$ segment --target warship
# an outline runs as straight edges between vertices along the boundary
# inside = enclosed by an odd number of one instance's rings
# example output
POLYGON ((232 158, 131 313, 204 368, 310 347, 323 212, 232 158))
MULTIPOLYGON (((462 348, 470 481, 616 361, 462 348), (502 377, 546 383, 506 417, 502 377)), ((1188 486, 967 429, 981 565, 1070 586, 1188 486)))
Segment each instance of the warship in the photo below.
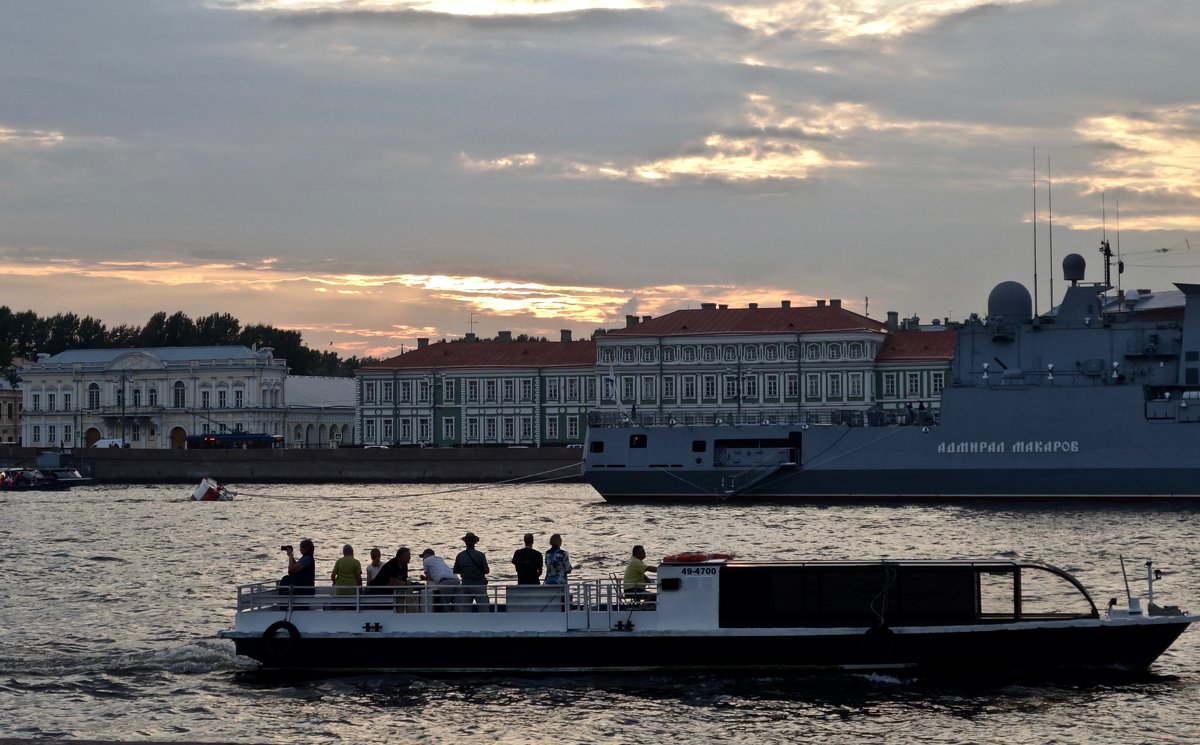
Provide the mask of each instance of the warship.
POLYGON ((589 421, 583 475, 607 501, 788 500, 979 500, 1037 499, 1186 500, 1200 498, 1200 284, 1176 284, 1177 291, 1153 295, 1135 290, 1112 293, 1107 268, 1105 282, 1084 283, 1085 260, 1071 253, 1062 262, 1067 288, 1060 303, 1045 314, 1034 314, 1030 292, 1020 282, 1001 282, 989 294, 987 317, 970 319, 958 328, 950 384, 943 390, 939 415, 898 416, 882 411, 846 412, 846 416, 814 422, 810 412, 774 413, 760 419, 675 421, 663 418, 596 415, 589 421))

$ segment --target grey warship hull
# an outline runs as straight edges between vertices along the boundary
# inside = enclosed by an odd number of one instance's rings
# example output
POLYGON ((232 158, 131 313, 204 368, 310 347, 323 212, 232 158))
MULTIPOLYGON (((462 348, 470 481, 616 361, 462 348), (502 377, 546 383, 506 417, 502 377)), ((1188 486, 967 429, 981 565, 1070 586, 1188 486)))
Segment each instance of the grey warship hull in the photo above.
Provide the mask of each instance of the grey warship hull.
POLYGON ((939 419, 912 424, 874 424, 868 414, 837 424, 813 423, 811 413, 772 411, 731 421, 680 424, 667 416, 592 422, 585 458, 584 477, 609 501, 732 499, 757 500, 994 500, 1023 499, 1200 500, 1200 285, 1177 285, 1185 301, 1177 319, 1139 319, 1136 314, 1104 312, 1103 287, 1075 285, 1054 314, 1036 318, 1018 308, 989 309, 989 319, 959 329, 951 384, 943 392, 939 419))

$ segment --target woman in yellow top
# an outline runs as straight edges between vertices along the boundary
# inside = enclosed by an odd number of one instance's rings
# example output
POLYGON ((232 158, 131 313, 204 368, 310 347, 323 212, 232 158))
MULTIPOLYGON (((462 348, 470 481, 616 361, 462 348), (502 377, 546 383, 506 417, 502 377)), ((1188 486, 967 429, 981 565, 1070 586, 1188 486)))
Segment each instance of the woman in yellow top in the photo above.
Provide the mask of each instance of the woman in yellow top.
POLYGON ((343 557, 336 561, 331 575, 331 579, 336 588, 335 595, 352 595, 356 593, 351 587, 362 585, 362 568, 360 562, 354 558, 352 547, 347 543, 343 548, 343 557))

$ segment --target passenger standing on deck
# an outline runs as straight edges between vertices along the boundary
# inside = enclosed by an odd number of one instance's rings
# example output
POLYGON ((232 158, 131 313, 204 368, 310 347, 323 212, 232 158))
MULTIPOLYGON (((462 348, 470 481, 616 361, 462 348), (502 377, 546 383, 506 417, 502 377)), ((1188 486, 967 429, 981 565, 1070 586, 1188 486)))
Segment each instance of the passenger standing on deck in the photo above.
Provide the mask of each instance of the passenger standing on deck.
POLYGON ((377 548, 372 548, 370 553, 371 561, 365 568, 366 574, 366 584, 370 585, 372 581, 378 573, 382 567, 381 558, 381 551, 377 548))
POLYGON ((313 542, 308 539, 303 539, 299 545, 301 555, 298 560, 294 555, 292 546, 282 547, 288 557, 288 574, 279 581, 279 586, 288 586, 296 588, 305 588, 293 590, 295 595, 315 595, 315 550, 313 542))
POLYGON ((485 554, 475 548, 479 538, 472 532, 468 532, 462 539, 467 547, 456 556, 453 572, 461 577, 463 606, 464 612, 479 612, 489 610, 489 605, 486 587, 488 575, 490 571, 485 554))
POLYGON ((533 548, 534 538, 533 534, 527 532, 524 536, 524 547, 516 550, 512 558, 512 563, 517 570, 518 584, 523 585, 539 585, 544 563, 542 553, 533 548))
POLYGON ((433 611, 453 612, 457 603, 459 579, 443 559, 437 556, 432 548, 427 548, 421 553, 424 575, 429 584, 435 587, 433 601, 433 611))
POLYGON ((343 548, 343 557, 336 561, 330 576, 335 588, 335 595, 355 595, 354 587, 362 584, 362 568, 360 563, 353 555, 353 548, 347 543, 343 548))
POLYGON ((544 585, 563 585, 567 583, 569 574, 573 569, 567 552, 561 548, 562 540, 561 535, 556 533, 551 536, 550 541, 551 548, 545 553, 545 565, 546 571, 544 585))

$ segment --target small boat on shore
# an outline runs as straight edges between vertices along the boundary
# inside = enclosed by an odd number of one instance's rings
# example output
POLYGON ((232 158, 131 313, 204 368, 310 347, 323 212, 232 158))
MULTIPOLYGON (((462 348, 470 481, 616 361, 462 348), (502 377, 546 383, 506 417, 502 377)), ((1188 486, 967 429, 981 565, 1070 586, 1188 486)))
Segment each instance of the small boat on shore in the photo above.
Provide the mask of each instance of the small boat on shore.
POLYGON ((235 493, 224 486, 211 477, 203 477, 194 491, 191 498, 195 501, 230 501, 234 498, 235 493))
POLYGON ((316 670, 475 671, 545 672, 562 671, 870 671, 939 676, 1045 675, 1093 670, 1138 671, 1148 668, 1199 616, 1154 604, 1154 582, 1162 575, 1146 562, 1146 599, 1129 594, 1124 608, 1114 599, 1101 609, 1073 575, 1044 563, 1001 560, 926 560, 749 562, 693 552, 667 557, 658 568, 656 585, 647 592, 626 591, 619 579, 598 579, 557 586, 491 585, 486 612, 444 612, 446 588, 436 587, 359 588, 356 595, 334 595, 330 587, 281 589, 272 582, 239 586, 235 622, 220 635, 234 642, 237 653, 258 660, 268 669, 316 670))

